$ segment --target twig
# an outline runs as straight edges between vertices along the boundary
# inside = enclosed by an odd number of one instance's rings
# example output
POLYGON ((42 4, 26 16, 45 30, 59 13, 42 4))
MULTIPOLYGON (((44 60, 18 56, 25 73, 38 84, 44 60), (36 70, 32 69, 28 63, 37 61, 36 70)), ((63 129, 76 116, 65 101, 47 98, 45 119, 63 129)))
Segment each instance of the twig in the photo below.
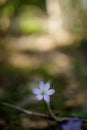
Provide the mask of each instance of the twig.
MULTIPOLYGON (((50 103, 46 103, 50 114, 53 118, 55 120, 61 122, 65 120, 66 120, 66 121, 70 119, 69 117, 59 117, 54 114, 51 108, 50 103)), ((87 122, 87 119, 81 119, 85 122, 87 122)), ((79 118, 74 117, 75 120, 78 120, 79 118)))
POLYGON ((35 116, 37 116, 45 118, 51 118, 52 120, 52 118, 42 113, 34 112, 30 111, 25 109, 11 104, 4 102, 0 102, 1 105, 9 107, 15 109, 24 113, 28 115, 35 116))
MULTIPOLYGON (((46 119, 60 121, 58 122, 66 121, 70 119, 70 117, 58 117, 55 115, 54 114, 51 109, 50 105, 46 105, 48 106, 48 110, 49 110, 51 116, 46 115, 46 114, 35 112, 30 111, 23 108, 21 108, 17 106, 4 102, 0 102, 0 103, 2 106, 6 106, 17 110, 22 112, 28 115, 41 117, 46 119)), ((87 117, 86 119, 81 119, 84 121, 82 122, 87 122, 87 117)), ((80 118, 75 118, 77 120, 80 118)))

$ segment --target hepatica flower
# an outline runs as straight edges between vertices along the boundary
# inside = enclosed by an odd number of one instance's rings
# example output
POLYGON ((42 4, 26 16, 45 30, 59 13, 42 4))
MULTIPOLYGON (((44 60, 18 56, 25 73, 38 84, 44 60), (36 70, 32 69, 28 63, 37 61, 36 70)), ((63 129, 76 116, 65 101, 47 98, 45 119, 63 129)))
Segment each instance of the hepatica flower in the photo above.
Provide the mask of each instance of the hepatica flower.
POLYGON ((50 101, 50 95, 52 95, 56 92, 55 91, 54 89, 49 89, 50 87, 50 83, 48 82, 44 84, 45 83, 41 81, 40 83, 39 81, 39 88, 36 88, 32 90, 33 94, 37 95, 36 96, 37 101, 38 100, 42 100, 43 98, 48 104, 50 101))
POLYGON ((63 124, 62 126, 62 130, 83 130, 81 129, 82 121, 81 120, 75 121, 72 117, 68 122, 67 124, 63 124))

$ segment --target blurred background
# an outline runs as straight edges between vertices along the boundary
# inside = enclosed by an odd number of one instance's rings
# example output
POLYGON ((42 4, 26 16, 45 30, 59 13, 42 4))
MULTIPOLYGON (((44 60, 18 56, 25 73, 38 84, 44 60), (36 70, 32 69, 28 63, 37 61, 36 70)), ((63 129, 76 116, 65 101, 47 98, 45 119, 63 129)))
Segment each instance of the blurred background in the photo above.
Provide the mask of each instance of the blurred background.
MULTIPOLYGON (((37 101, 31 91, 33 88, 38 87, 38 83, 41 81, 47 82, 48 80, 51 84, 51 88, 55 89, 56 93, 51 98, 51 104, 53 112, 56 114, 63 117, 67 116, 71 117, 72 116, 76 117, 87 118, 87 56, 87 0, 41 0, 0 0, 0 100, 35 112, 40 112, 45 114, 49 114, 49 113, 43 101, 37 101)), ((8 107, 4 106, 0 106, 0 128, 3 130, 37 130, 41 129, 42 130, 51 129, 60 130, 53 121, 48 123, 48 120, 41 118, 34 117, 30 117, 23 113, 8 107)), ((87 124, 83 124, 84 129, 87 129, 87 124)))

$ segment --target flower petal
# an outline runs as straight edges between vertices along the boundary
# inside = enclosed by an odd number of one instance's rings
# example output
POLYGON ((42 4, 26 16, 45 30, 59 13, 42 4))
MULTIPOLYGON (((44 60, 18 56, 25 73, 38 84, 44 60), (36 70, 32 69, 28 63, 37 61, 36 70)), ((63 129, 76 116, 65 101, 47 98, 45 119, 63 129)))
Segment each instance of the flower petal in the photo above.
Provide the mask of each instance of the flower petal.
POLYGON ((66 125, 62 125, 62 129, 65 130, 72 130, 70 129, 77 130, 82 130, 80 126, 81 126, 82 122, 81 120, 75 121, 74 118, 70 118, 70 119, 66 125))
POLYGON ((47 95, 53 95, 55 92, 55 90, 53 89, 51 89, 47 91, 47 95))
POLYGON ((41 91, 44 90, 44 85, 43 81, 40 81, 39 83, 39 87, 41 91))
POLYGON ((62 125, 62 130, 70 130, 68 126, 66 125, 62 125))
POLYGON ((43 97, 43 95, 41 94, 37 95, 36 98, 37 100, 41 100, 43 97))
POLYGON ((79 127, 75 127, 72 129, 77 130, 81 130, 83 129, 79 127))
POLYGON ((74 129, 77 130, 83 130, 81 129, 82 121, 83 120, 77 120, 79 121, 75 121, 74 129))
POLYGON ((45 94, 44 95, 44 99, 48 104, 50 101, 50 96, 45 94))
POLYGON ((40 89, 35 88, 35 89, 32 90, 32 93, 35 94, 40 94, 41 93, 40 89))
POLYGON ((74 118, 70 118, 67 124, 69 127, 74 126, 75 125, 75 121, 74 118))
POLYGON ((81 119, 75 122, 76 126, 75 124, 76 127, 81 127, 82 123, 82 120, 81 119))
POLYGON ((45 88, 43 89, 48 90, 50 87, 50 83, 48 81, 45 85, 45 88))

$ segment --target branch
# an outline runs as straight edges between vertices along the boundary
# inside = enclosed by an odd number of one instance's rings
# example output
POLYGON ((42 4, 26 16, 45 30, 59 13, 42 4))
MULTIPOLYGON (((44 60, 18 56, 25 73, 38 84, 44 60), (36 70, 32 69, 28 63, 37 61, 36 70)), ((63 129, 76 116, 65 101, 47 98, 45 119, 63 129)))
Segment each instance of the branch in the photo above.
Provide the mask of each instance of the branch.
MULTIPOLYGON (((66 121, 70 119, 70 117, 56 117, 56 119, 53 116, 52 114, 53 114, 51 108, 50 109, 51 111, 50 114, 51 114, 51 116, 48 116, 48 115, 41 113, 30 111, 19 107, 5 102, 0 102, 0 103, 2 106, 6 106, 15 109, 24 113, 28 115, 31 115, 31 116, 38 116, 38 117, 41 117, 46 119, 49 119, 49 120, 56 120, 56 121, 62 122, 62 121, 66 121), (52 113, 52 114, 51 113, 52 113)), ((87 118, 86 119, 82 119, 83 120, 83 122, 87 122, 87 118)), ((75 118, 77 121, 79 118, 75 118)))
POLYGON ((48 118, 53 119, 51 117, 44 114, 43 113, 33 112, 25 109, 11 104, 4 102, 0 102, 1 105, 9 107, 15 109, 24 113, 28 115, 41 117, 46 118, 48 118))
MULTIPOLYGON (((47 106, 50 114, 53 118, 55 120, 61 122, 65 120, 66 120, 66 121, 70 119, 70 117, 59 117, 54 114, 51 108, 50 103, 46 103, 47 106)), ((85 122, 87 122, 87 119, 81 119, 85 122)), ((74 117, 75 120, 78 120, 79 118, 74 117)))

